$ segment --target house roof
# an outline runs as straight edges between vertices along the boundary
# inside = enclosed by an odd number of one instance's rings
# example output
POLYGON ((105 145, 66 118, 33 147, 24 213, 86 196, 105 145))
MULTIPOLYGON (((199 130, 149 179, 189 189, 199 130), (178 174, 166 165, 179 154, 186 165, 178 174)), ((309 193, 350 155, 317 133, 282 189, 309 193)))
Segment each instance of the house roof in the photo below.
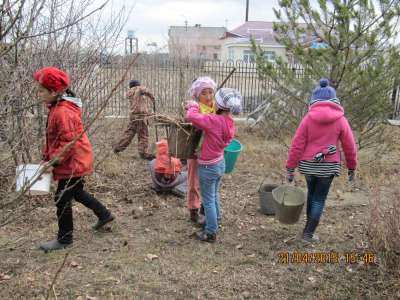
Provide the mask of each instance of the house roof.
MULTIPOLYGON (((280 45, 275 39, 275 34, 273 28, 274 22, 260 21, 249 21, 230 31, 227 31, 222 39, 233 38, 232 43, 244 43, 246 39, 249 43, 250 38, 254 38, 258 43, 276 46, 280 45)), ((316 38, 310 35, 306 36, 304 42, 310 42, 316 38)), ((300 26, 306 26, 306 24, 301 23, 300 26)))
POLYGON ((217 39, 219 39, 224 36, 227 30, 225 27, 206 27, 199 25, 195 25, 197 26, 170 26, 169 31, 169 37, 177 35, 181 36, 184 35, 190 35, 188 36, 195 34, 196 36, 213 37, 217 39))
POLYGON ((230 31, 226 32, 224 38, 242 38, 241 42, 243 42, 243 38, 247 39, 253 38, 257 40, 263 44, 267 44, 280 45, 276 41, 274 35, 273 26, 273 22, 259 21, 249 21, 230 31))

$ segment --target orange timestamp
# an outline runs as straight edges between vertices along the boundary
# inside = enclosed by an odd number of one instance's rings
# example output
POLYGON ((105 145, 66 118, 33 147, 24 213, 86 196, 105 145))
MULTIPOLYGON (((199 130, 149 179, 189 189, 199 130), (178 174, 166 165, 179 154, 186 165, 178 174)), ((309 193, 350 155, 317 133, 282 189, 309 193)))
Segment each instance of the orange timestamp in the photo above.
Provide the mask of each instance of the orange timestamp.
POLYGON ((345 252, 344 254, 343 252, 343 257, 344 261, 348 264, 355 264, 361 262, 365 264, 366 265, 375 264, 376 262, 376 256, 374 253, 370 252, 359 253, 357 252, 345 252))
POLYGON ((340 253, 335 251, 323 252, 304 252, 296 250, 292 252, 287 251, 279 252, 277 254, 278 263, 281 264, 338 264, 342 261, 347 264, 355 264, 361 262, 367 265, 375 263, 376 258, 374 253, 370 252, 361 253, 353 252, 348 252, 340 253))

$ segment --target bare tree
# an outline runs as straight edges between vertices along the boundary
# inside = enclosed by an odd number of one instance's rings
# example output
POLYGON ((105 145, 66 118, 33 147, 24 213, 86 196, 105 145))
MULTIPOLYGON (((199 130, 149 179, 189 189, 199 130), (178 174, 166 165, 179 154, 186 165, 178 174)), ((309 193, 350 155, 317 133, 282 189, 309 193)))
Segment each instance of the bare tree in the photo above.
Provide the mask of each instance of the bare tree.
POLYGON ((96 125, 91 122, 101 108, 103 103, 109 100, 107 96, 118 82, 118 74, 107 74, 109 81, 99 81, 100 74, 104 78, 105 69, 101 59, 105 54, 107 59, 116 53, 121 44, 121 32, 129 14, 125 8, 115 11, 108 7, 108 0, 96 7, 93 0, 2 0, 0 7, 0 160, 2 167, 0 173, 0 210, 19 208, 19 201, 11 201, 15 195, 11 195, 14 179, 16 165, 40 160, 46 121, 46 112, 44 106, 37 99, 32 74, 41 67, 53 65, 67 71, 72 79, 72 89, 84 100, 84 110, 85 122, 91 124, 89 132, 95 131, 96 125), (88 105, 94 93, 104 95, 96 105, 88 105))

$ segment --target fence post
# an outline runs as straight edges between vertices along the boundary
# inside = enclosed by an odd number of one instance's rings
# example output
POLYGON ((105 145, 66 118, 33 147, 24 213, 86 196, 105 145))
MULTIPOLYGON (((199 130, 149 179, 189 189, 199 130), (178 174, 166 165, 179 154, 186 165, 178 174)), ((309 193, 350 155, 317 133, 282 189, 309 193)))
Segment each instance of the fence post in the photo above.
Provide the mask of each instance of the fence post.
POLYGON ((177 102, 179 114, 180 116, 184 116, 184 105, 182 104, 185 99, 185 80, 184 72, 182 68, 182 66, 180 63, 179 68, 179 95, 178 104, 177 102))

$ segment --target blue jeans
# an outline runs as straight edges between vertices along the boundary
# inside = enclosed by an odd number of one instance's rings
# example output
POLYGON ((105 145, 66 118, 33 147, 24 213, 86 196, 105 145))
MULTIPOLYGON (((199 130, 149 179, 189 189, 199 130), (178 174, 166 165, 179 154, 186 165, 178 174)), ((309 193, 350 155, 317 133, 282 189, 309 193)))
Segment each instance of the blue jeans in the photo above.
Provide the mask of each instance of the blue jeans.
POLYGON ((206 221, 205 231, 210 234, 216 234, 218 227, 218 221, 220 218, 220 206, 219 189, 220 181, 225 171, 225 161, 221 159, 221 161, 213 165, 199 165, 198 168, 199 181, 200 185, 200 190, 205 213, 206 221))
POLYGON ((308 189, 307 202, 307 219, 311 218, 315 220, 315 221, 319 221, 323 211, 325 204, 326 199, 329 192, 330 187, 333 180, 334 176, 328 177, 319 177, 307 175, 305 176, 306 180, 308 189))

